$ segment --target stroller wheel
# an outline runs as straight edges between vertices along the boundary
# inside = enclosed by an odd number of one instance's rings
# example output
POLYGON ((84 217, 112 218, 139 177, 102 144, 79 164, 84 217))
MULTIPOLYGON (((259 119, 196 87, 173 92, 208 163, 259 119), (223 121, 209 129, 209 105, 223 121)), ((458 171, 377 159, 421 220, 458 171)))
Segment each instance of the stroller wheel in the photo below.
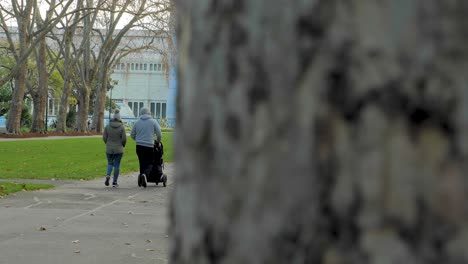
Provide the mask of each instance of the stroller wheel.
POLYGON ((163 186, 166 187, 167 181, 167 177, 164 173, 163 175, 163 186))
POLYGON ((147 186, 147 181, 146 176, 144 173, 142 176, 142 182, 141 183, 144 188, 148 187, 147 186))
POLYGON ((138 179, 138 186, 141 187, 142 185, 142 176, 143 175, 139 174, 138 179))

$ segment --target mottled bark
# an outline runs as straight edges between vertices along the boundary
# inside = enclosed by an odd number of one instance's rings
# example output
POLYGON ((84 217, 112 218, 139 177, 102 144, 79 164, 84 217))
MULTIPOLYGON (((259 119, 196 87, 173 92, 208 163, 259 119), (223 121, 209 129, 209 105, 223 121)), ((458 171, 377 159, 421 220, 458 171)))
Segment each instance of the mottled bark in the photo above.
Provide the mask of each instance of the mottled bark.
POLYGON ((76 125, 76 131, 81 132, 88 132, 89 130, 87 123, 88 119, 89 110, 90 102, 90 94, 91 90, 90 88, 91 84, 89 84, 84 87, 82 87, 77 91, 79 92, 78 99, 79 97, 78 109, 76 125))
POLYGON ((33 101, 34 105, 32 123, 31 132, 42 133, 46 133, 47 129, 46 128, 45 117, 47 109, 48 91, 48 81, 49 77, 47 61, 47 46, 46 42, 45 35, 39 43, 36 61, 38 77, 37 90, 35 94, 33 94, 33 101))
POLYGON ((13 53, 17 64, 18 70, 14 76, 15 82, 15 88, 13 92, 12 99, 10 106, 7 123, 7 132, 15 134, 20 134, 21 130, 21 115, 23 103, 27 83, 27 69, 28 71, 27 59, 31 43, 31 34, 30 30, 31 16, 33 9, 33 0, 20 8, 14 10, 18 17, 18 37, 19 41, 17 50, 9 37, 10 49, 13 53))
MULTIPOLYGON (((57 122, 56 131, 61 133, 65 133, 66 131, 67 123, 66 125, 69 103, 70 93, 71 87, 69 78, 65 79, 64 80, 64 85, 62 89, 62 93, 60 99, 59 112, 57 116, 57 122)), ((66 73, 63 77, 68 76, 66 73)))
MULTIPOLYGON (((97 132, 103 132, 104 126, 104 113, 106 102, 107 80, 107 78, 103 78, 101 77, 98 79, 103 81, 98 85, 96 92, 96 100, 94 106, 93 117, 92 121, 93 125, 93 130, 97 132)), ((102 73, 105 77, 109 75, 105 73, 107 68, 107 66, 105 69, 101 69, 102 73)))
POLYGON ((202 1, 180 0, 178 4, 179 80, 176 143, 177 178, 171 208, 171 263, 468 263, 468 255, 465 249, 468 242, 467 188, 468 120, 468 47, 467 1, 408 0, 404 1, 332 0, 279 1, 202 1))
POLYGON ((15 84, 8 114, 7 124, 6 126, 9 133, 17 134, 21 134, 21 115, 24 97, 25 92, 26 88, 27 68, 27 64, 22 64, 19 69, 14 82, 15 84))

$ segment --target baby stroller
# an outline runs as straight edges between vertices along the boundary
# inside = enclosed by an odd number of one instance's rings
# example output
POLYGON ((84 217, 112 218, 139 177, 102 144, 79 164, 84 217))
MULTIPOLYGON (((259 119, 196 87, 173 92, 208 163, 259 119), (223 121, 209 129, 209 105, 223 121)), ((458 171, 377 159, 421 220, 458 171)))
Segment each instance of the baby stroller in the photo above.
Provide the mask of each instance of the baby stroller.
POLYGON ((138 185, 139 187, 143 186, 145 189, 147 186, 147 182, 152 182, 156 184, 157 185, 161 182, 162 182, 164 187, 166 187, 167 181, 167 175, 163 173, 164 164, 163 159, 164 148, 162 143, 163 142, 159 143, 155 140, 154 147, 153 162, 149 169, 150 173, 145 177, 141 175, 138 176, 138 185))

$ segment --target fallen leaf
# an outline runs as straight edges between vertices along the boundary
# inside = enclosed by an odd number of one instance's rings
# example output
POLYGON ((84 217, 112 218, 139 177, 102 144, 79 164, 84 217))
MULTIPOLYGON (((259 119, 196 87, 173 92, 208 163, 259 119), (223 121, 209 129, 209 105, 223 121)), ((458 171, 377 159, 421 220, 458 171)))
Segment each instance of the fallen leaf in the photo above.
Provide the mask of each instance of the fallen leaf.
POLYGON ((133 212, 129 211, 128 214, 133 214, 133 212))
POLYGON ((129 242, 125 243, 125 245, 131 245, 131 243, 127 243, 129 242))
POLYGON ((149 240, 146 240, 147 243, 151 243, 153 241, 149 240))
POLYGON ((153 249, 146 249, 146 251, 156 251, 153 249))
POLYGON ((74 253, 80 253, 80 250, 75 250, 74 253))
POLYGON ((168 234, 167 236, 166 234, 165 238, 169 238, 168 234))
POLYGON ((71 242, 73 243, 79 243, 79 240, 75 240, 73 241, 71 242))
POLYGON ((43 231, 47 230, 47 228, 43 226, 40 227, 36 229, 39 231, 43 231))

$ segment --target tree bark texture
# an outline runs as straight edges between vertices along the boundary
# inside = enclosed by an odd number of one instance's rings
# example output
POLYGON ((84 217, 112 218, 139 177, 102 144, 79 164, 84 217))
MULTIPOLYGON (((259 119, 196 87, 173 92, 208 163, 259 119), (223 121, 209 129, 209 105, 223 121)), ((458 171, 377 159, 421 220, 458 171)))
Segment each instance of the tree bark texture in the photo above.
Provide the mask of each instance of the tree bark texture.
POLYGON ((86 84, 86 86, 85 87, 81 87, 78 91, 79 97, 78 109, 76 125, 76 130, 79 132, 88 132, 89 130, 87 123, 88 119, 89 110, 90 102, 91 84, 86 84))
POLYGON ((292 1, 270 0, 249 1, 237 0, 202 1, 178 0, 177 4, 179 21, 178 36, 179 64, 176 145, 177 178, 171 206, 171 263, 468 263, 467 167, 468 141, 468 36, 468 1, 403 0, 399 1, 339 0, 292 1))
POLYGON ((8 115, 7 126, 7 132, 15 134, 21 134, 21 115, 25 91, 26 92, 28 63, 26 58, 31 44, 31 37, 29 29, 33 7, 32 2, 26 5, 24 9, 20 12, 22 16, 18 21, 18 27, 19 47, 17 52, 14 52, 17 64, 19 64, 17 73, 14 77, 15 81, 15 85, 8 115))
POLYGON ((46 42, 45 37, 39 42, 38 53, 36 60, 38 76, 37 93, 33 94, 34 102, 34 108, 32 122, 31 132, 42 133, 46 133, 46 122, 45 117, 47 109, 48 99, 48 81, 49 77, 47 61, 47 46, 46 42))
MULTIPOLYGON (((92 120, 93 124, 93 130, 100 133, 103 132, 105 126, 104 119, 104 114, 106 102, 107 80, 106 78, 100 78, 98 79, 103 81, 97 85, 96 94, 96 100, 94 106, 93 116, 92 120)), ((99 75, 104 74, 105 76, 109 76, 107 74, 103 73, 99 73, 99 75)), ((100 71, 106 71, 105 69, 101 69, 100 71)))
MULTIPOLYGON (((59 114, 57 116, 57 122, 56 131, 61 133, 65 133, 66 132, 67 124, 67 114, 69 106, 69 101, 71 89, 71 84, 69 78, 65 79, 64 80, 64 85, 62 89, 62 94, 60 100, 59 110, 59 114)), ((62 75, 65 76, 69 76, 66 74, 62 75)), ((67 71, 69 70, 64 70, 67 71)))

